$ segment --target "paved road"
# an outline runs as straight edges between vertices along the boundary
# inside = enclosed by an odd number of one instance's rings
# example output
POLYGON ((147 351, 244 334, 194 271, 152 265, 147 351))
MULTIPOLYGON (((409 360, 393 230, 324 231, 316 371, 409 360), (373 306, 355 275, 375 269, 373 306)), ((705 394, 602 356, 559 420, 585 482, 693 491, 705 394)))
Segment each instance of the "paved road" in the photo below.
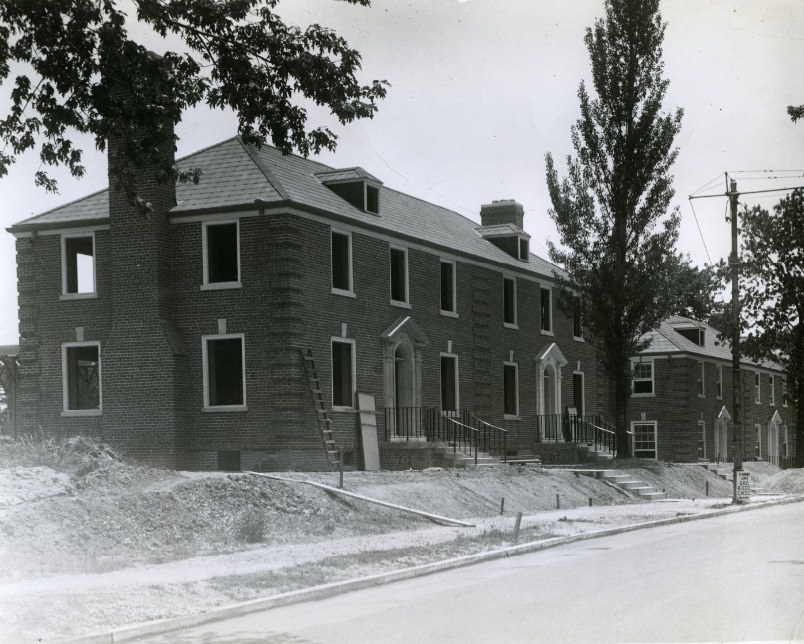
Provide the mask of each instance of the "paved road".
POLYGON ((612 536, 346 594, 336 598, 275 609, 146 640, 150 642, 249 644, 283 643, 478 642, 640 642, 763 641, 804 639, 804 502, 694 522, 612 536))

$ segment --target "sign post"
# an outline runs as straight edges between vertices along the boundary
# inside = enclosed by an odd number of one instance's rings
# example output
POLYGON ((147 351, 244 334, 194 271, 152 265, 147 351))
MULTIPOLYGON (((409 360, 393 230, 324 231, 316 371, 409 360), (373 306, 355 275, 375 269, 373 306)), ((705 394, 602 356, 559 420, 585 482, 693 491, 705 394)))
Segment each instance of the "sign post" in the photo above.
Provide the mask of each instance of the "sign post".
POLYGON ((750 500, 751 495, 750 472, 743 470, 735 471, 735 481, 736 495, 738 502, 750 500))

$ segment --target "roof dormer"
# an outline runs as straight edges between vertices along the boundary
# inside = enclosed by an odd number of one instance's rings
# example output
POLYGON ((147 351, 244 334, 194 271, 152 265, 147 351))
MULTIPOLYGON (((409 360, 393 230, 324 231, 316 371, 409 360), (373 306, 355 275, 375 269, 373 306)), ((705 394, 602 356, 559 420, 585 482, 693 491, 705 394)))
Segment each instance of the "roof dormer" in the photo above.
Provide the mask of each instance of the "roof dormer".
POLYGON ((481 206, 481 226, 476 229, 482 237, 511 256, 524 262, 528 262, 530 254, 529 249, 530 235, 523 230, 524 207, 514 200, 498 200, 481 206))
POLYGON ((679 318, 669 322, 670 326, 681 336, 701 347, 705 346, 706 325, 687 319, 679 318))
POLYGON ((353 206, 363 211, 378 215, 380 211, 380 193, 381 181, 360 167, 346 168, 316 173, 316 177, 333 192, 353 206))

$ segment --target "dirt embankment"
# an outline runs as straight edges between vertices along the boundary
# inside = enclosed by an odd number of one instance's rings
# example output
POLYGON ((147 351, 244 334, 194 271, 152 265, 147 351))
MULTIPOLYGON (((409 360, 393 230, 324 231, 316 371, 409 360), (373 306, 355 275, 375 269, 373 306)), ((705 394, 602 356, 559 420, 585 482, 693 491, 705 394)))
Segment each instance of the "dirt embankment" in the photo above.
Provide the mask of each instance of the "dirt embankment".
MULTIPOLYGON (((303 478, 337 486, 337 475, 289 473, 281 476, 297 481, 281 481, 245 474, 173 472, 124 463, 109 449, 79 438, 65 444, 0 443, 0 615, 0 641, 26 641, 98 631, 126 623, 195 613, 219 605, 503 546, 511 542, 511 527, 517 511, 525 514, 520 541, 570 534, 612 526, 706 511, 731 495, 731 485, 700 466, 623 461, 605 466, 619 469, 683 501, 650 503, 609 483, 567 469, 501 465, 461 470, 383 473, 351 472, 345 474, 345 489, 361 495, 473 523, 475 529, 440 527, 420 516, 342 496, 302 483, 303 478), (710 500, 704 499, 708 483, 710 500)), ((768 464, 750 464, 755 480, 769 492, 804 493, 804 477, 799 469, 783 472, 768 464)))

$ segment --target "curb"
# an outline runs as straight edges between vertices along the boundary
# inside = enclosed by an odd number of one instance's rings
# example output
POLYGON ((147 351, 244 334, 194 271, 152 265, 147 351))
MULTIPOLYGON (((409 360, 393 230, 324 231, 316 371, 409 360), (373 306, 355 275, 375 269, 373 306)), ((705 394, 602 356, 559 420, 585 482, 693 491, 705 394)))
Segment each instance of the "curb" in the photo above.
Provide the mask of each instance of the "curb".
POLYGON ((704 513, 663 519, 536 541, 419 565, 390 572, 377 574, 362 578, 330 583, 212 609, 200 614, 153 621, 125 626, 112 631, 59 641, 63 644, 112 644, 133 641, 141 637, 160 634, 244 615, 255 612, 302 602, 327 598, 348 592, 377 586, 493 560, 535 552, 567 544, 639 530, 701 520, 734 513, 781 505, 804 502, 804 495, 751 504, 734 506, 704 513))

